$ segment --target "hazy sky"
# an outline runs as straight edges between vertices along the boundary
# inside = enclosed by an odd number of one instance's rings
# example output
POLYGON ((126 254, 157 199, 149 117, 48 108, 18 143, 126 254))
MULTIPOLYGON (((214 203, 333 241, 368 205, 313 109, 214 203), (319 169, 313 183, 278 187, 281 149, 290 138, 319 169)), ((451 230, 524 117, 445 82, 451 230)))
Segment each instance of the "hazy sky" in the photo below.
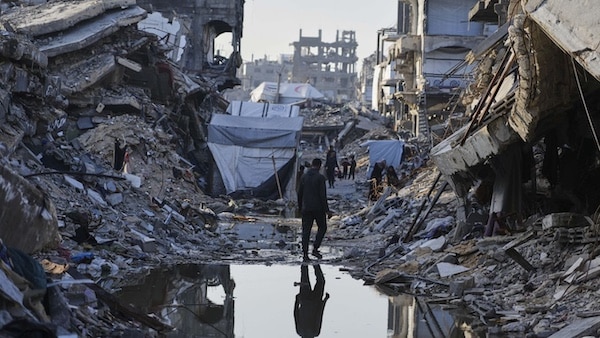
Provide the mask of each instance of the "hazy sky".
POLYGON ((301 28, 303 36, 318 37, 318 29, 322 29, 322 42, 335 42, 336 32, 347 30, 356 32, 357 48, 357 57, 361 60, 376 51, 377 30, 394 26, 396 22, 397 0, 246 0, 244 8, 244 16, 242 44, 242 57, 244 61, 263 58, 267 56, 269 60, 277 60, 279 54, 293 54, 293 47, 289 44, 299 40, 301 28))

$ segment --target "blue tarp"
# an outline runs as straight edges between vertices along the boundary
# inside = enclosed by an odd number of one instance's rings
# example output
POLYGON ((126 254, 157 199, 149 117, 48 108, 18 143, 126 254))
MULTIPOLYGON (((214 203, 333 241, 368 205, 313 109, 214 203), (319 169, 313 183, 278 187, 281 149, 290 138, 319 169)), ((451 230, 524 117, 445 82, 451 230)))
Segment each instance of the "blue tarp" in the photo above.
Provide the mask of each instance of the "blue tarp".
POLYGON ((375 163, 385 159, 387 166, 392 166, 397 169, 402 161, 402 158, 404 146, 404 142, 399 140, 368 140, 360 145, 368 147, 369 157, 369 167, 367 173, 367 178, 369 177, 373 168, 375 163))

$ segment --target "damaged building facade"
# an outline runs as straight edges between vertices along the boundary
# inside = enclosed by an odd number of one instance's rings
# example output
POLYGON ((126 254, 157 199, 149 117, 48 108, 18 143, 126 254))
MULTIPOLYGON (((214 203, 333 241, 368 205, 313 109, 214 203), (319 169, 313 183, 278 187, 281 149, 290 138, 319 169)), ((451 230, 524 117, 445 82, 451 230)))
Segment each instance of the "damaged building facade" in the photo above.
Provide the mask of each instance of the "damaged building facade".
MULTIPOLYGON (((228 104, 217 93, 218 89, 239 82, 235 76, 238 63, 226 61, 220 69, 215 68, 212 47, 216 36, 229 30, 234 34, 234 52, 229 60, 237 59, 242 25, 242 1, 221 2, 209 1, 181 4, 181 9, 202 34, 188 38, 181 61, 184 71, 167 56, 173 49, 161 37, 138 28, 150 13, 132 0, 49 1, 38 5, 7 8, 0 18, 4 29, 0 45, 2 76, 0 125, 3 154, 7 157, 17 151, 27 151, 42 168, 59 172, 85 172, 89 175, 99 175, 103 170, 70 152, 78 136, 122 114, 131 114, 139 116, 156 127, 160 126, 179 136, 175 146, 183 172, 192 171, 204 177, 210 177, 212 159, 206 143, 205 123, 213 112, 224 112, 228 104)), ((0 236, 8 245, 30 252, 57 244, 56 213, 51 201, 33 186, 4 168, 3 204, 16 206, 1 214, 4 224, 17 223, 38 234, 31 237, 13 236, 24 233, 3 227, 0 236), (16 196, 30 204, 27 208, 17 208, 16 196)), ((110 148, 104 151, 105 155, 116 154, 111 163, 115 170, 123 170, 123 157, 117 158, 117 144, 121 145, 126 158, 147 161, 155 144, 141 135, 120 132, 106 135, 110 148)), ((167 2, 143 3, 150 10, 172 8, 167 2)), ((100 196, 95 189, 90 189, 89 196, 100 196)), ((82 187, 73 180, 69 181, 78 189, 82 187)), ((198 182, 207 187, 207 182, 198 182)))
POLYGON ((320 29, 317 37, 304 36, 300 29, 299 40, 292 43, 294 49, 292 75, 292 82, 305 83, 310 83, 333 102, 347 102, 356 99, 356 87, 357 75, 355 67, 358 58, 356 54, 357 43, 354 31, 337 31, 335 41, 326 43, 322 38, 322 33, 320 29))
POLYGON ((571 228, 561 242, 575 244, 590 238, 600 199, 597 188, 599 179, 598 160, 600 145, 597 134, 599 111, 600 67, 598 53, 596 16, 589 8, 574 1, 542 0, 525 1, 479 1, 470 13, 474 20, 500 20, 507 13, 507 23, 503 25, 468 57, 479 62, 477 79, 466 93, 464 103, 473 108, 468 123, 431 149, 431 157, 442 174, 452 185, 459 201, 457 238, 481 225, 486 236, 522 227, 541 215, 563 213, 591 216, 590 222, 562 224, 571 228), (482 223, 473 221, 472 214, 482 207, 486 216, 482 223))
POLYGON ((136 3, 151 13, 155 11, 162 14, 163 23, 154 29, 149 30, 163 35, 166 42, 176 50, 180 50, 175 59, 185 73, 192 74, 217 81, 219 90, 231 88, 242 83, 236 78, 236 72, 242 62, 240 51, 243 26, 244 0, 211 0, 193 1, 189 0, 179 1, 175 4, 171 1, 157 0, 141 0, 136 3), (229 55, 223 55, 215 48, 215 41, 221 34, 231 34, 231 49, 229 55), (170 32, 164 32, 164 24, 173 24, 174 20, 179 22, 178 28, 170 32))
POLYGON ((439 123, 445 119, 453 108, 449 109, 458 103, 460 93, 472 80, 470 76, 473 66, 464 63, 465 56, 483 40, 488 31, 496 26, 468 20, 468 13, 476 1, 470 0, 453 1, 447 0, 416 0, 412 1, 400 0, 398 4, 398 18, 396 29, 386 29, 378 32, 378 40, 377 65, 373 89, 373 108, 393 119, 397 127, 428 138, 431 124, 439 123))

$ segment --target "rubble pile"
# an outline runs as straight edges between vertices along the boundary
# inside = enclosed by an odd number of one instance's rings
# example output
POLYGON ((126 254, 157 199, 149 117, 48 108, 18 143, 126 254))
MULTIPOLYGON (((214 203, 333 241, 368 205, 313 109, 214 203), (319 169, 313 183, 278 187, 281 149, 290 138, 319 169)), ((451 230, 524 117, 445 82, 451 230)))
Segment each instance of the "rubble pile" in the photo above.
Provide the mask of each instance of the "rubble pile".
MULTIPOLYGON (((157 266, 215 262, 299 264, 298 220, 293 199, 270 201, 210 196, 210 182, 214 180, 204 127, 214 113, 223 113, 228 103, 201 76, 190 78, 164 57, 167 50, 154 37, 134 27, 147 13, 130 0, 51 1, 40 5, 8 8, 0 17, 5 29, 0 36, 0 123, 1 183, 0 272, 1 295, 0 328, 16 331, 35 327, 38 331, 84 336, 155 335, 171 329, 167 323, 119 302, 110 293, 157 266), (30 265, 30 274, 17 273, 19 264, 30 265)), ((510 185, 500 169, 491 180, 487 166, 522 163, 501 153, 521 148, 504 145, 518 139, 517 135, 503 135, 515 95, 508 95, 480 116, 472 116, 470 122, 430 152, 420 139, 406 139, 399 185, 386 187, 377 201, 368 199, 368 149, 362 144, 369 140, 398 140, 398 133, 386 128, 387 122, 351 105, 303 108, 304 130, 312 137, 303 147, 301 161, 324 155, 322 145, 335 145, 340 157, 355 155, 358 164, 356 181, 329 192, 329 202, 336 215, 330 220, 325 245, 342 253, 324 261, 341 266, 390 295, 408 292, 428 297, 428 301, 469 308, 478 320, 474 330, 495 334, 526 334, 532 337, 597 335, 600 323, 599 294, 594 286, 600 272, 597 211, 585 213, 575 190, 549 191, 553 186, 540 177, 525 183, 537 189, 525 199, 524 218, 492 226, 493 197, 510 185), (507 136, 498 141, 492 135, 507 136)), ((482 73, 467 99, 475 99, 502 67, 494 66, 510 51, 502 44, 480 66, 482 73)), ((551 158, 552 134, 534 136, 530 146, 535 152, 532 175, 544 176, 544 158, 551 158)), ((513 39, 521 46, 526 35, 512 28, 513 39)), ((522 85, 519 105, 530 101, 522 85)), ((587 174, 594 171, 593 161, 586 162, 587 174)), ((537 55, 546 50, 557 51, 542 43, 537 55)), ((534 133, 519 123, 520 134, 534 133)), ((532 114, 533 110, 522 109, 513 114, 532 114)), ((524 70, 520 81, 531 81, 524 70)), ((516 28, 524 29, 522 20, 515 21, 516 28)), ((561 147, 561 154, 568 154, 569 147, 561 147)))

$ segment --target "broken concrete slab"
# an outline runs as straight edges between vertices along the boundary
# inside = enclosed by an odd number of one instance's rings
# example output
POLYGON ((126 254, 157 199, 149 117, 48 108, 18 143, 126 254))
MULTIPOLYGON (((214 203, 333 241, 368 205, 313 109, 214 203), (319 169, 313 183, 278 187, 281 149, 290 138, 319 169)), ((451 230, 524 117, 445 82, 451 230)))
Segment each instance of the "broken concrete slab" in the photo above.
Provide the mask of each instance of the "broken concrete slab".
POLYGON ((596 335, 597 331, 600 327, 600 317, 591 317, 575 321, 552 335, 548 338, 558 338, 565 337, 576 338, 580 338, 589 335, 593 336, 596 335))
POLYGON ((439 274, 442 278, 451 276, 465 272, 470 270, 469 268, 459 265, 443 262, 441 262, 436 264, 437 269, 439 274))
POLYGON ((34 41, 40 50, 50 57, 51 57, 82 49, 116 32, 122 27, 128 26, 136 23, 142 20, 147 16, 147 12, 143 9, 139 7, 132 7, 109 13, 64 32, 59 35, 48 37, 42 40, 34 41))
POLYGON ((554 213, 546 215, 542 220, 542 228, 545 230, 553 228, 564 227, 582 227, 586 226, 593 225, 592 221, 591 224, 589 218, 581 214, 575 213, 566 212, 562 213, 554 213))
POLYGON ((77 63, 61 69, 60 74, 63 80, 62 93, 67 96, 73 93, 80 92, 95 84, 108 74, 115 70, 116 64, 114 54, 104 53, 106 54, 96 55, 77 63))
POLYGON ((15 7, 3 14, 0 21, 3 25, 7 25, 17 33, 33 36, 48 34, 64 30, 75 25, 80 22, 93 18, 103 13, 107 10, 115 8, 123 8, 136 5, 136 0, 85 0, 81 1, 63 1, 49 2, 34 6, 15 7))
POLYGON ((428 247, 429 249, 430 247, 433 252, 437 252, 442 251, 445 246, 447 242, 445 237, 443 236, 439 236, 439 237, 429 240, 420 245, 421 248, 428 247))

